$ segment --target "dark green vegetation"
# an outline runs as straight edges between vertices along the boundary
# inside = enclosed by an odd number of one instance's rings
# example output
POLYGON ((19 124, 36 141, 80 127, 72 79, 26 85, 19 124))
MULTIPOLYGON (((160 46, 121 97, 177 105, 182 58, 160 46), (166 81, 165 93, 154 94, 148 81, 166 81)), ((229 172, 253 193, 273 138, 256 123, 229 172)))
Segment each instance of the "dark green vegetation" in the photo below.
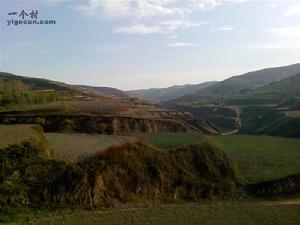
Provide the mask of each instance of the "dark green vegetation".
POLYGON ((279 137, 262 136, 242 135, 230 135, 226 136, 214 136, 213 138, 228 155, 231 158, 238 162, 240 170, 240 174, 244 177, 244 182, 253 183, 277 179, 300 172, 300 139, 296 139, 279 137))
POLYGON ((268 197, 284 195, 289 195, 296 194, 300 192, 300 173, 284 177, 279 179, 266 181, 253 184, 250 184, 246 186, 246 190, 251 193, 256 195, 257 196, 264 196, 268 197))
POLYGON ((242 125, 240 129, 240 133, 247 133, 259 135, 267 135, 282 136, 298 138, 300 137, 300 110, 291 110, 287 107, 275 106, 250 106, 245 108, 242 112, 240 116, 242 121, 242 125))
POLYGON ((215 125, 221 130, 233 130, 239 127, 239 111, 233 107, 220 106, 216 106, 198 105, 191 105, 193 106, 185 105, 179 105, 175 108, 180 111, 186 111, 192 113, 195 119, 199 120, 204 118, 208 121, 215 125))
POLYGON ((157 133, 149 134, 145 135, 146 140, 152 145, 163 149, 169 149, 176 148, 183 145, 193 144, 197 144, 203 141, 204 136, 202 134, 196 133, 186 133, 178 132, 176 133, 157 133))
POLYGON ((20 106, 28 104, 35 104, 48 102, 52 102, 58 100, 60 97, 60 95, 53 91, 35 91, 31 90, 30 86, 27 85, 19 80, 1 80, 0 78, 0 109, 3 108, 8 108, 14 106, 20 106))
MULTIPOLYGON (((58 224, 73 225, 79 225, 83 224, 88 225, 102 224, 109 225, 165 225, 169 224, 192 225, 239 225, 243 224, 252 225, 298 225, 300 220, 300 205, 288 205, 269 202, 247 203, 236 203, 220 202, 222 203, 200 204, 187 204, 165 205, 154 207, 128 209, 115 209, 100 211, 97 210, 61 209, 54 211, 32 212, 19 214, 14 220, 19 222, 13 224, 28 224, 41 225, 48 224, 54 225, 58 224)), ((12 217, 7 216, 7 220, 12 217)))

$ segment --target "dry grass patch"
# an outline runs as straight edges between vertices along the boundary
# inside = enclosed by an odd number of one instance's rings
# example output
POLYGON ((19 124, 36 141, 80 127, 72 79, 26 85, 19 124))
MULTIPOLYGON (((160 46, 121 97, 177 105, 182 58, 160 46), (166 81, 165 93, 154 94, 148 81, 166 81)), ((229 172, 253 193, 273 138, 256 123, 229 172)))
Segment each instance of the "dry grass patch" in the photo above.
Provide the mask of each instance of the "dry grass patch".
POLYGON ((35 140, 39 142, 41 141, 43 134, 42 136, 42 132, 39 127, 40 126, 34 125, 0 125, 0 148, 4 148, 10 145, 14 144, 18 144, 24 141, 35 140))
POLYGON ((110 135, 88 134, 70 133, 72 134, 60 133, 46 133, 48 145, 49 150, 53 153, 53 158, 68 161, 75 162, 79 160, 90 156, 95 154, 95 152, 102 151, 108 149, 109 147, 122 145, 126 143, 131 143, 136 141, 135 137, 124 136, 110 135))

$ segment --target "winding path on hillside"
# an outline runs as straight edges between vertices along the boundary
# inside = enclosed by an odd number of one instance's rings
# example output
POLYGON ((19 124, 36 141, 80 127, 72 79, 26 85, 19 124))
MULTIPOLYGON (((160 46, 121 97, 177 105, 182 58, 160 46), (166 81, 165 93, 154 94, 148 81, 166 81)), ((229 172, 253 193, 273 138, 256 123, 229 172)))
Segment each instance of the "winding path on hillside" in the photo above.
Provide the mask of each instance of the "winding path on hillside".
POLYGON ((242 122, 240 116, 240 112, 241 114, 240 108, 233 108, 233 109, 236 113, 236 117, 237 129, 232 130, 227 132, 221 132, 221 135, 233 135, 239 132, 240 129, 242 125, 242 122))

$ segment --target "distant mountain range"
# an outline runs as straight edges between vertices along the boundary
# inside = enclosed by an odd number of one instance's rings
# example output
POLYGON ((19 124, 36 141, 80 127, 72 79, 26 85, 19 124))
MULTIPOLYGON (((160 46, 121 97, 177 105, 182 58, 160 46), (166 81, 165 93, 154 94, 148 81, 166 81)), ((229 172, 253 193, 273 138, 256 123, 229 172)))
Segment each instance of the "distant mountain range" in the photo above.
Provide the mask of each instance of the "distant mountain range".
MULTIPOLYGON (((104 113, 111 112, 115 114, 136 116, 161 118, 160 113, 167 113, 177 109, 181 114, 179 119, 182 123, 189 122, 199 130, 211 128, 215 131, 230 133, 234 132, 295 137, 300 137, 300 63, 282 67, 271 68, 250 72, 239 76, 235 76, 220 82, 213 81, 194 85, 182 85, 165 88, 159 88, 135 90, 127 92, 115 88, 80 85, 71 85, 60 82, 44 79, 19 76, 13 74, 0 72, 0 105, 4 109, 11 106, 20 105, 20 108, 32 104, 62 101, 69 101, 69 104, 57 104, 57 111, 70 112, 104 113), (146 99, 161 103, 159 104, 144 100, 146 99), (22 90, 19 94, 14 90, 22 90), (6 92, 9 88, 11 95, 6 92)), ((31 110, 41 111, 37 105, 31 110)))
POLYGON ((300 64, 295 64, 289 66, 265 69, 244 74, 240 76, 236 76, 202 89, 195 93, 166 101, 161 103, 166 107, 180 111, 192 113, 196 119, 203 119, 215 125, 224 132, 235 132, 262 135, 273 135, 293 137, 300 137, 300 64))
POLYGON ((288 77, 293 76, 300 72, 300 63, 287 66, 270 68, 259 70, 232 77, 220 82, 214 81, 208 82, 192 85, 179 85, 166 88, 152 88, 148 89, 134 90, 130 91, 130 93, 143 97, 147 99, 159 102, 173 103, 180 102, 193 102, 199 100, 205 99, 209 99, 215 96, 225 96, 238 94, 247 92, 255 89, 261 87, 265 86, 273 82, 279 81, 283 79, 288 77))
POLYGON ((206 82, 198 84, 193 84, 179 85, 173 86, 166 88, 154 88, 146 89, 134 90, 128 91, 131 93, 154 101, 161 102, 167 101, 171 100, 175 98, 182 97, 182 96, 192 94, 203 89, 211 86, 219 82, 215 81, 209 81, 211 82, 206 82))
POLYGON ((232 77, 221 82, 215 85, 205 89, 201 89, 201 93, 216 94, 214 95, 222 94, 220 95, 236 93, 242 90, 247 89, 251 89, 267 85, 272 82, 279 81, 283 79, 294 75, 300 72, 300 62, 299 64, 295 64, 287 66, 271 68, 264 69, 247 73, 242 75, 232 77))

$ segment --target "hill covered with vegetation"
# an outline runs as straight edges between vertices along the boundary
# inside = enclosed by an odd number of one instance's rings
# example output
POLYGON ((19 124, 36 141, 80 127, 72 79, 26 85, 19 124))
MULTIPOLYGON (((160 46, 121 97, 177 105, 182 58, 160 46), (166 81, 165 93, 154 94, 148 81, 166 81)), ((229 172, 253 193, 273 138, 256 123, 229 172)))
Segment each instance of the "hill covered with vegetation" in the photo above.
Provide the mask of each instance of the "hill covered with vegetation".
POLYGON ((5 168, 0 177, 0 201, 2 206, 31 206, 54 204, 71 204, 98 207, 105 207, 132 202, 138 202, 142 200, 185 199, 194 199, 211 198, 215 196, 233 195, 236 189, 236 172, 225 154, 213 144, 207 143, 182 147, 174 151, 166 152, 140 143, 128 144, 118 147, 111 147, 106 151, 102 151, 87 159, 73 164, 68 164, 62 161, 44 159, 40 154, 45 150, 29 142, 21 145, 13 145, 0 151, 0 158, 1 168, 5 168))
POLYGON ((292 137, 300 137, 299 123, 300 119, 300 93, 299 89, 300 85, 300 64, 289 65, 291 66, 266 69, 252 72, 239 76, 233 77, 206 88, 194 94, 171 100, 164 103, 165 106, 179 111, 190 112, 197 119, 202 118, 215 125, 223 132, 235 132, 255 134, 262 134, 292 137))
POLYGON ((211 82, 206 82, 198 84, 177 85, 166 88, 155 88, 145 89, 135 90, 129 91, 129 92, 138 96, 144 97, 144 98, 158 102, 162 102, 167 101, 181 97, 186 95, 193 94, 202 89, 206 88, 215 84, 219 82, 213 81, 209 81, 211 82))
POLYGON ((254 89, 265 86, 273 82, 279 81, 286 78, 296 75, 300 72, 300 64, 294 64, 287 66, 281 67, 269 68, 251 72, 241 75, 232 77, 221 82, 219 82, 211 86, 204 88, 193 94, 184 96, 180 98, 176 99, 170 102, 193 102, 197 101, 197 100, 201 102, 205 96, 228 96, 238 94, 243 94, 254 89))
POLYGON ((139 98, 117 89, 106 87, 76 86, 45 79, 24 77, 6 73, 0 73, 0 122, 5 123, 17 124, 20 123, 32 123, 41 118, 43 122, 42 126, 48 131, 59 131, 65 129, 81 132, 94 132, 112 134, 120 133, 145 132, 170 131, 174 132, 181 131, 192 131, 208 133, 218 133, 218 130, 213 126, 203 121, 195 121, 190 116, 183 113, 180 114, 174 111, 170 112, 161 106, 139 98))
POLYGON ((118 97, 122 98, 126 98, 133 97, 128 92, 120 90, 120 89, 109 87, 90 86, 88 85, 77 85, 75 86, 83 88, 85 89, 92 90, 105 95, 118 97))

